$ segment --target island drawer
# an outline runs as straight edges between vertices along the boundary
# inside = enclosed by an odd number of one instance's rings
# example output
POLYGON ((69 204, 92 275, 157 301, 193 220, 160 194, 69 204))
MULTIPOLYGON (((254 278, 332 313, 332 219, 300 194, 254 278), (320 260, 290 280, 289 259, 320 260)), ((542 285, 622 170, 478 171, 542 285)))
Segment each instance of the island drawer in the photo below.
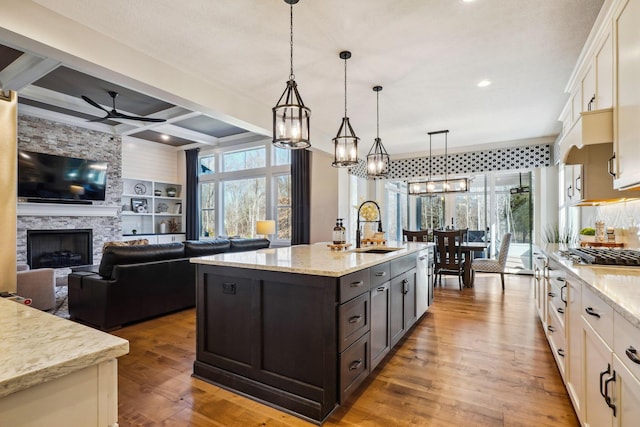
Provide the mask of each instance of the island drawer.
POLYGON ((395 277, 413 268, 416 268, 417 262, 417 254, 410 254, 390 261, 390 270, 391 278, 395 277))
POLYGON ((390 266, 389 262, 386 262, 370 267, 370 283, 372 288, 377 286, 390 280, 391 276, 390 275, 390 266))
POLYGON ((370 293, 367 292, 351 300, 344 304, 340 305, 339 310, 339 351, 342 352, 365 333, 369 331, 370 327, 369 321, 370 317, 370 293))
POLYGON ((359 339, 342 353, 340 355, 340 370, 339 393, 340 403, 344 403, 348 396, 362 383, 369 373, 369 362, 370 340, 369 333, 367 333, 359 339))
POLYGON ((365 292, 368 292, 370 288, 369 283, 369 269, 365 269, 340 277, 339 280, 339 300, 341 304, 365 292))

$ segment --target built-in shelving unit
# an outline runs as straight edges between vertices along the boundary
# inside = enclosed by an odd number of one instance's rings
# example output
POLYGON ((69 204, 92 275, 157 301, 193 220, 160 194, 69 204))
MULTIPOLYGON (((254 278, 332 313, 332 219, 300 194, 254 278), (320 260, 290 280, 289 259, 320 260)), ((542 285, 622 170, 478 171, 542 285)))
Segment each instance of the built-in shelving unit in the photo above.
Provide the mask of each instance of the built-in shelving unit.
POLYGON ((168 241, 180 241, 174 237, 184 233, 182 185, 178 184, 131 178, 124 178, 123 183, 122 206, 122 225, 124 238, 141 235, 146 238, 150 235, 158 235, 156 239, 159 244, 168 241), (172 230, 169 222, 177 222, 177 230, 172 230))

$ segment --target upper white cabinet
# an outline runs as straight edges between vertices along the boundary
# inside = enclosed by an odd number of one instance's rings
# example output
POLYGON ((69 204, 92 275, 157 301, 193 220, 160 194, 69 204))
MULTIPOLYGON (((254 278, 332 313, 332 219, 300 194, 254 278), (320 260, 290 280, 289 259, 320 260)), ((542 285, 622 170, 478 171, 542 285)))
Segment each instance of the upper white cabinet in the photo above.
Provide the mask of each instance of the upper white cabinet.
POLYGON ((614 82, 616 90, 614 100, 615 105, 614 132, 615 172, 614 186, 619 189, 630 188, 640 186, 640 122, 640 56, 638 52, 640 44, 640 0, 627 0, 621 2, 620 6, 615 12, 613 21, 615 52, 614 82))
POLYGON ((613 104, 613 46, 611 33, 607 32, 601 45, 596 54, 595 61, 596 72, 595 81, 595 105, 591 105, 593 110, 599 110, 612 108, 613 104))

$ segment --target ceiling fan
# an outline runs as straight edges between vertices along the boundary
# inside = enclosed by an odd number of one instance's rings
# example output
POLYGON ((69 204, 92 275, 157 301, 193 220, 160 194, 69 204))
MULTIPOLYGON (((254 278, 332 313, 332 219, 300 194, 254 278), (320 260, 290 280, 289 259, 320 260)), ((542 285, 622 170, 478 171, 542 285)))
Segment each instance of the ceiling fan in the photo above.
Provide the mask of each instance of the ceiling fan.
POLYGON ((112 105, 113 107, 111 111, 107 110, 97 103, 86 96, 82 96, 82 99, 93 106, 100 109, 108 114, 104 117, 90 120, 90 122, 96 122, 103 121, 109 119, 124 119, 141 121, 148 122, 165 122, 165 119, 156 118, 152 118, 137 116, 132 116, 121 113, 116 110, 115 105, 115 100, 118 94, 117 92, 113 91, 108 91, 108 92, 112 99, 112 105))

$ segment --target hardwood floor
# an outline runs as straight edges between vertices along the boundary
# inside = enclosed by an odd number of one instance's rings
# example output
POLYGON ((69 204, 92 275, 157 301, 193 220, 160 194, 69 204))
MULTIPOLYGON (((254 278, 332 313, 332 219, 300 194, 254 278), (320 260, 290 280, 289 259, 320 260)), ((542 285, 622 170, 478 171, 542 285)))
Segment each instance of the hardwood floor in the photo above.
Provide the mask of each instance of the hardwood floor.
MULTIPOLYGON (((506 291, 502 293, 499 276, 477 274, 475 288, 459 290, 456 277, 449 277, 436 289, 434 305, 392 353, 371 375, 347 403, 335 410, 324 426, 573 426, 579 425, 535 312, 530 277, 509 275, 505 277, 506 291)), ((119 359, 119 426, 309 426, 313 424, 191 377, 193 361, 195 357, 195 310, 188 310, 117 330, 113 333, 130 341, 130 354, 119 359)))

